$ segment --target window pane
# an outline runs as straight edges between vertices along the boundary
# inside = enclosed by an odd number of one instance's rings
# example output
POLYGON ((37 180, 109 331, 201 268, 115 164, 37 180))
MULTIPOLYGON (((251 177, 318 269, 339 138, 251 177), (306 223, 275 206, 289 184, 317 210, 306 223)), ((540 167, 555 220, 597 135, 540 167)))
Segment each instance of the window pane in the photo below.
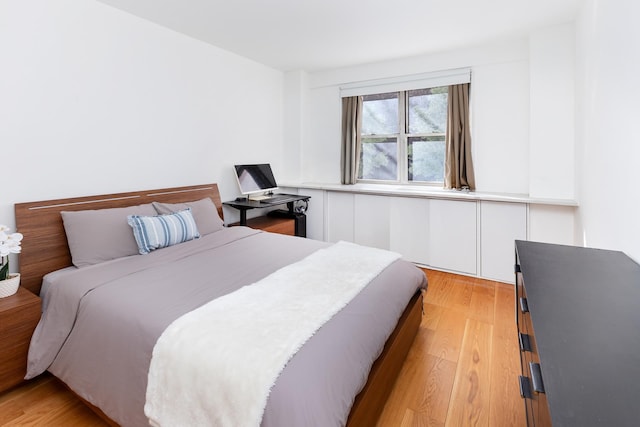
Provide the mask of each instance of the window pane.
POLYGON ((408 137, 408 177, 409 181, 439 182, 443 182, 444 176, 445 142, 444 136, 431 136, 427 137, 408 137))
POLYGON ((388 180, 397 180, 398 155, 397 154, 397 138, 364 138, 363 136, 358 178, 363 179, 388 180))
POLYGON ((433 88, 408 91, 409 134, 422 133, 444 133, 446 130, 447 108, 448 86, 433 88))
POLYGON ((398 93, 383 94, 363 96, 363 114, 361 135, 386 135, 398 133, 398 93))

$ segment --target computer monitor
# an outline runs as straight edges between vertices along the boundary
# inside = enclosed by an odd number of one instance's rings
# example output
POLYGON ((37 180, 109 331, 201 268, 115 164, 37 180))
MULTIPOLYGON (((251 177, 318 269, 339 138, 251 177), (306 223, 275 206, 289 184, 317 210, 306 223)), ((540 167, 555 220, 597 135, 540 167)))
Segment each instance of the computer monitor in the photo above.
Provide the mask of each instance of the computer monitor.
POLYGON ((243 195, 250 195, 258 193, 267 193, 277 189, 278 187, 273 174, 270 164, 246 164, 242 165, 234 165, 237 180, 240 190, 243 195))

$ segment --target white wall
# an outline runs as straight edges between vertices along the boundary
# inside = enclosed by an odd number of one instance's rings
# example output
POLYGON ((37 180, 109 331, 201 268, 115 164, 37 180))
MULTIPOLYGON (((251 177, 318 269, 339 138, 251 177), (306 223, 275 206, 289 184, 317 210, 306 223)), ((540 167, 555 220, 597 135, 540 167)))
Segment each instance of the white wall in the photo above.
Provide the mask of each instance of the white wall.
POLYGON ((331 86, 314 89, 307 91, 306 101, 303 107, 303 115, 305 119, 305 125, 303 131, 303 137, 300 142, 301 150, 301 182, 309 181, 339 183, 340 179, 341 103, 338 86, 331 86))
MULTIPOLYGON (((573 22, 540 29, 525 37, 502 42, 443 53, 312 73, 307 76, 307 94, 300 107, 304 110, 304 121, 301 153, 302 167, 298 174, 300 181, 339 183, 340 135, 340 86, 349 83, 464 67, 472 67, 471 107, 473 157, 478 191, 529 194, 533 197, 575 199, 574 77, 575 71, 575 27, 573 22), (548 155, 551 150, 556 155, 552 158, 548 155)), ((299 82, 299 74, 285 75, 285 81, 299 82)), ((285 128, 295 126, 290 122, 285 122, 285 128)))
POLYGON ((285 74, 286 92, 292 86, 296 92, 299 107, 303 111, 302 130, 295 128, 301 121, 285 121, 285 132, 301 134, 301 147, 298 141, 287 145, 301 155, 301 168, 290 175, 294 179, 305 182, 339 183, 340 154, 340 87, 349 83, 465 67, 472 68, 471 100, 472 142, 477 191, 529 194, 533 197, 567 199, 575 199, 575 24, 567 23, 539 29, 524 37, 448 52, 305 74, 306 94, 301 98, 299 91, 305 92, 305 85, 300 85, 300 72, 285 74))
POLYGON ((472 148, 477 190, 482 191, 527 194, 529 187, 529 81, 528 60, 501 62, 473 66, 471 104, 472 148))
POLYGON ((218 182, 223 198, 236 197, 238 189, 232 170, 234 162, 272 161, 277 172, 282 165, 282 73, 92 0, 26 0, 20 1, 0 0, 0 138, 3 176, 0 203, 0 223, 14 225, 13 204, 17 202, 213 182, 218 182))
POLYGON ((298 182, 301 178, 301 142, 304 136, 303 134, 305 121, 304 114, 304 110, 305 98, 307 94, 306 87, 307 83, 306 78, 306 72, 299 70, 285 73, 284 83, 283 110, 283 146, 287 148, 283 150, 283 166, 277 180, 284 182, 298 182))
POLYGON ((529 194, 533 197, 548 198, 571 199, 575 198, 575 26, 571 25, 558 25, 537 30, 530 35, 530 150, 529 154, 530 172, 529 194))
POLYGON ((577 126, 579 165, 578 175, 580 203, 577 232, 583 243, 588 246, 621 250, 640 262, 640 222, 637 215, 640 210, 640 192, 638 188, 638 171, 640 167, 640 128, 638 124, 640 116, 640 87, 637 80, 640 75, 640 59, 638 55, 638 42, 640 38, 640 3, 635 0, 610 0, 604 1, 588 0, 578 21, 577 56, 578 71, 577 76, 577 126))
MULTIPOLYGON (((338 183, 340 179, 340 86, 347 83, 464 67, 472 67, 472 132, 474 163, 479 191, 493 191, 515 193, 527 193, 529 188, 528 174, 529 130, 529 86, 528 41, 526 37, 490 45, 431 55, 312 73, 307 76, 308 92, 303 104, 304 122, 301 153, 302 161, 300 181, 338 183)), ((286 75, 285 79, 298 79, 294 75, 286 75)), ((289 127, 295 124, 285 123, 289 127)))

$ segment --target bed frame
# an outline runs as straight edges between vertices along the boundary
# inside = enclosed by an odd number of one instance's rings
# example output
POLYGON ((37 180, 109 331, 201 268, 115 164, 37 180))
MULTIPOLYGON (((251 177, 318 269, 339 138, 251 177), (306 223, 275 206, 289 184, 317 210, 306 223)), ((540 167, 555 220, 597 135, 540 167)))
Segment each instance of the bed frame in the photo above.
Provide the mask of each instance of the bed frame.
MULTIPOLYGON (((24 236, 20 258, 21 286, 39 295, 43 276, 48 273, 72 265, 64 228, 60 212, 65 211, 126 207, 156 201, 166 203, 180 203, 210 197, 214 202, 222 219, 222 206, 217 184, 206 184, 202 185, 62 199, 15 204, 16 227, 24 236)), ((410 301, 391 336, 386 342, 384 350, 374 364, 365 387, 356 398, 348 419, 347 427, 372 426, 376 423, 402 366, 420 325, 422 314, 422 292, 417 292, 410 301)), ((84 402, 111 425, 116 425, 100 409, 84 402)))
POLYGON ((197 200, 207 197, 211 198, 218 209, 219 216, 223 217, 222 206, 217 184, 205 184, 205 185, 182 187, 83 197, 15 204, 16 227, 24 236, 20 258, 21 285, 34 293, 39 294, 43 276, 47 273, 73 265, 60 212, 133 206, 156 201, 164 203, 178 203, 197 200))

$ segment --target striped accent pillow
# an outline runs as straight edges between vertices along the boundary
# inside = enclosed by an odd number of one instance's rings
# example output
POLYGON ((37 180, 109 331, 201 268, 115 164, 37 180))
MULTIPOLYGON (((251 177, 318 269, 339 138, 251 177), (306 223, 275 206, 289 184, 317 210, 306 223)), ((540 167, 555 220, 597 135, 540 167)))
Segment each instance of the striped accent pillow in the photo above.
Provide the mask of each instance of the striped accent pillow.
POLYGON ((195 221, 191 212, 191 208, 190 208, 166 215, 148 216, 130 215, 127 217, 128 223, 133 229, 134 236, 138 246, 140 254, 147 254, 154 250, 170 246, 192 240, 200 237, 195 221))

